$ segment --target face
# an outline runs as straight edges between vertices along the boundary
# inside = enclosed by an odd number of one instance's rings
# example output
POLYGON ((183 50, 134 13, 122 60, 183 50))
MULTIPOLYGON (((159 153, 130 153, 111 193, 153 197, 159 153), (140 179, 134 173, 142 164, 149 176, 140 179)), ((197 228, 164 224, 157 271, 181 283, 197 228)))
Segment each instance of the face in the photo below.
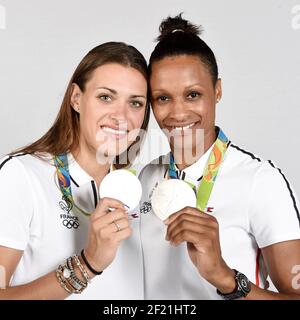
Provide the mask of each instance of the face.
POLYGON ((182 55, 173 57, 167 57, 153 64, 150 82, 151 92, 151 103, 155 117, 160 127, 167 135, 170 145, 172 149, 179 145, 183 150, 190 149, 196 149, 200 143, 202 150, 206 139, 211 136, 215 137, 215 104, 221 99, 221 83, 219 79, 215 87, 213 84, 212 78, 207 68, 197 56, 189 55, 182 55))
POLYGON ((74 84, 71 102, 74 110, 80 114, 80 146, 86 146, 98 155, 115 156, 125 151, 129 146, 135 140, 142 125, 145 113, 147 100, 147 83, 143 75, 137 70, 133 68, 114 63, 106 64, 95 69, 91 77, 85 86, 84 92, 81 91, 78 85, 74 84))

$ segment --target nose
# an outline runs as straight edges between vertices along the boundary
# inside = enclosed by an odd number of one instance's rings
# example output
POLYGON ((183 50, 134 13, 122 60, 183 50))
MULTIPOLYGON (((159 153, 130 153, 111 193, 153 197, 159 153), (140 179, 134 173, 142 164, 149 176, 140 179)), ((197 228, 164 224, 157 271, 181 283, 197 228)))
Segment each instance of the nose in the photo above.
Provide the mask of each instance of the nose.
POLYGON ((175 122, 181 123, 179 122, 184 122, 187 120, 188 116, 188 110, 183 101, 179 100, 175 100, 172 105, 172 106, 169 111, 169 117, 167 117, 175 122))
POLYGON ((117 124, 127 122, 127 113, 128 109, 127 104, 125 101, 121 101, 118 103, 116 103, 113 109, 111 114, 111 118, 112 118, 114 122, 119 123, 117 124))

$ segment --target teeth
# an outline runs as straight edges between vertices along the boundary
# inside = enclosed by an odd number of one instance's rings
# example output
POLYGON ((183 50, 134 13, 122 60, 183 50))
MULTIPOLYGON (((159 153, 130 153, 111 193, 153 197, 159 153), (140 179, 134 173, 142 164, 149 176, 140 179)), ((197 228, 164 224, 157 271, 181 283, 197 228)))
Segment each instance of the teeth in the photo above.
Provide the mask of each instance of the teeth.
POLYGON ((127 134, 127 131, 125 130, 117 130, 107 127, 102 127, 102 130, 106 132, 114 134, 123 135, 127 134))
POLYGON ((190 128, 196 123, 193 123, 186 126, 182 127, 174 127, 175 130, 185 130, 190 128))

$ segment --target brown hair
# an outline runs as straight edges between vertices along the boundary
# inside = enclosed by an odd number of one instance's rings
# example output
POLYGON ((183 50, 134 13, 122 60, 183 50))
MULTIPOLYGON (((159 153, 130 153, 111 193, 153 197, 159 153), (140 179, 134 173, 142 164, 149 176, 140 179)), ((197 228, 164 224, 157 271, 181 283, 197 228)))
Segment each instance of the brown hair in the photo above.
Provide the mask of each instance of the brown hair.
MULTIPOLYGON (((12 152, 11 155, 18 153, 34 154, 40 157, 46 154, 59 155, 75 149, 79 143, 79 114, 72 109, 71 104, 72 84, 76 83, 84 93, 85 86, 95 69, 107 63, 117 63, 122 65, 131 67, 137 70, 147 79, 147 64, 143 56, 135 47, 119 42, 107 42, 92 49, 81 61, 75 71, 68 85, 61 105, 60 110, 54 123, 45 135, 33 143, 25 147, 12 152)), ((147 128, 150 114, 149 103, 147 103, 144 120, 141 129, 141 135, 147 128)), ((141 144, 142 140, 142 136, 139 136, 135 142, 129 148, 136 144, 141 144)), ((127 166, 122 163, 123 165, 118 164, 120 157, 117 155, 117 168, 127 166)), ((128 153, 128 151, 123 153, 128 153)))

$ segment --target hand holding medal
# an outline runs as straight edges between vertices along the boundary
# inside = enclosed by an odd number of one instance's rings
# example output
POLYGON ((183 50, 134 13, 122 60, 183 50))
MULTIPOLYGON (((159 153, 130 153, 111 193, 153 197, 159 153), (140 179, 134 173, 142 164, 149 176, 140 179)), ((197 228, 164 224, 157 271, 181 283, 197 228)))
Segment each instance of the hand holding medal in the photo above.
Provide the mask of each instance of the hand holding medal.
POLYGON ((128 170, 121 169, 112 171, 104 177, 99 187, 99 191, 101 199, 95 211, 91 216, 91 222, 92 226, 89 230, 89 239, 87 248, 84 251, 89 261, 93 262, 96 270, 104 270, 114 260, 118 248, 121 242, 129 237, 132 232, 127 212, 135 208, 139 203, 142 193, 142 187, 137 177, 128 170))
POLYGON ((215 275, 225 275, 230 274, 232 270, 227 266, 222 257, 219 238, 219 227, 217 219, 213 216, 204 212, 213 189, 217 175, 229 143, 228 139, 221 130, 220 130, 210 155, 203 173, 203 177, 196 193, 190 185, 182 180, 178 180, 173 156, 170 157, 169 174, 170 180, 166 180, 159 184, 152 194, 152 207, 156 215, 163 220, 167 227, 166 239, 171 245, 176 246, 186 243, 189 256, 201 275, 209 282, 217 288, 219 284, 219 278, 215 275))

